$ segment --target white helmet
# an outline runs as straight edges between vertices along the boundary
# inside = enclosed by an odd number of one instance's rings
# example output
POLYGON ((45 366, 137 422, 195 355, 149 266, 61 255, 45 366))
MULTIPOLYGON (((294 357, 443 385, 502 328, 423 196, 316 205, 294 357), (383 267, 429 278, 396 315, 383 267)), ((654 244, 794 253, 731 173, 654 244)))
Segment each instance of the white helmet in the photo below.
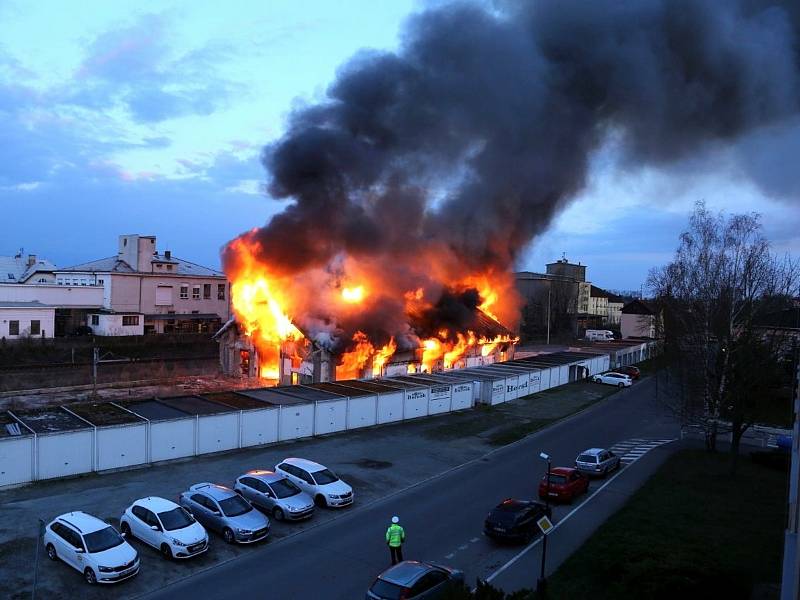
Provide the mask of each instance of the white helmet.
POLYGON ((391 520, 392 523, 395 524, 399 523, 399 517, 397 516, 393 516, 391 520))

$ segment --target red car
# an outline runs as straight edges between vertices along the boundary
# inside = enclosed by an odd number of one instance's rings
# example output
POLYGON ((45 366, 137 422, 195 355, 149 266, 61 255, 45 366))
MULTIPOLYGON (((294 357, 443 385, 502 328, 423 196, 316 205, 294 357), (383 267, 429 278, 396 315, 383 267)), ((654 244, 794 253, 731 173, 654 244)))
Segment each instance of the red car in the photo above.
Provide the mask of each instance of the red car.
POLYGON ((627 375, 634 380, 640 378, 640 369, 632 365, 624 366, 614 369, 614 373, 615 372, 627 375))
MULTIPOLYGON (((563 467, 556 467, 551 469, 550 474, 549 496, 550 500, 570 502, 577 496, 587 491, 589 486, 589 479, 575 468, 563 467)), ((538 494, 541 499, 545 499, 548 495, 548 488, 547 475, 545 474, 540 481, 538 494)))

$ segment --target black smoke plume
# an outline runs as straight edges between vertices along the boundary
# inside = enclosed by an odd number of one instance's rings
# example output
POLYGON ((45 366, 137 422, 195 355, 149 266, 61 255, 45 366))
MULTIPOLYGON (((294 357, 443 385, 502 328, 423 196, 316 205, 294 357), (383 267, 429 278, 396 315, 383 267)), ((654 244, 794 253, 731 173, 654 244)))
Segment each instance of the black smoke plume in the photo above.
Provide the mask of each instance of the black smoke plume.
MULTIPOLYGON (((628 162, 661 166, 797 115, 800 98, 800 50, 797 0, 524 0, 491 4, 455 3, 428 10, 408 19, 398 52, 362 51, 343 66, 322 103, 301 107, 291 114, 285 135, 263 152, 271 196, 291 202, 263 228, 244 235, 259 243, 260 258, 285 274, 324 265, 337 255, 386 257, 387 278, 396 264, 405 264, 434 242, 456 256, 464 269, 510 269, 522 249, 546 228, 560 208, 585 185, 590 156, 610 135, 620 142, 628 162)), ((236 260, 226 252, 226 264, 236 260)))

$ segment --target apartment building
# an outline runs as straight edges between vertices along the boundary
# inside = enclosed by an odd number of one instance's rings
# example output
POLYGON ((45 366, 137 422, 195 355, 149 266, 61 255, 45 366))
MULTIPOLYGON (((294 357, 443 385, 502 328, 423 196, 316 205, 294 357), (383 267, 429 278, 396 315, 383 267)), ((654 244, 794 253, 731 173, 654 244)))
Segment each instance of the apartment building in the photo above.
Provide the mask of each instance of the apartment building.
POLYGON ((141 333, 214 332, 231 317, 229 283, 222 272, 174 256, 169 249, 159 253, 156 237, 132 234, 119 236, 117 255, 61 269, 56 269, 54 273, 57 286, 94 286, 103 287, 102 309, 88 313, 87 325, 100 335, 136 335, 141 333))

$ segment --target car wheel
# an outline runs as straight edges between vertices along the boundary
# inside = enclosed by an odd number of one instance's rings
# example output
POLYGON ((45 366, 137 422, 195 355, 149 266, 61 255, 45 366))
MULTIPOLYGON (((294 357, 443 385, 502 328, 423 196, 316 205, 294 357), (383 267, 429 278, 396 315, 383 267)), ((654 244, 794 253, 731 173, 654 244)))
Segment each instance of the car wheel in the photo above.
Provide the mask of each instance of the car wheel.
POLYGON ((229 544, 233 544, 235 541, 235 537, 233 531, 229 528, 225 528, 223 531, 223 538, 225 542, 229 544))
POLYGON ((319 494, 315 496, 315 503, 317 507, 323 508, 327 507, 327 502, 324 496, 320 494, 319 494))
POLYGON ((93 585, 97 583, 96 576, 94 572, 91 568, 86 568, 84 571, 84 576, 85 580, 88 584, 93 585))
POLYGON ((272 515, 276 521, 283 521, 284 519, 284 513, 282 509, 276 507, 273 511, 272 515))
POLYGON ((134 537, 128 523, 123 521, 120 527, 121 531, 127 538, 132 539, 134 537))
POLYGON ((46 552, 49 559, 55 562, 58 558, 57 553, 53 545, 51 544, 47 544, 46 548, 46 552))
POLYGON ((166 544, 162 544, 160 549, 163 557, 168 560, 172 560, 174 557, 172 553, 172 551, 168 544, 164 543, 166 544))
POLYGON ((623 383, 619 383, 618 386, 620 388, 624 388, 625 386, 625 384, 623 383))

